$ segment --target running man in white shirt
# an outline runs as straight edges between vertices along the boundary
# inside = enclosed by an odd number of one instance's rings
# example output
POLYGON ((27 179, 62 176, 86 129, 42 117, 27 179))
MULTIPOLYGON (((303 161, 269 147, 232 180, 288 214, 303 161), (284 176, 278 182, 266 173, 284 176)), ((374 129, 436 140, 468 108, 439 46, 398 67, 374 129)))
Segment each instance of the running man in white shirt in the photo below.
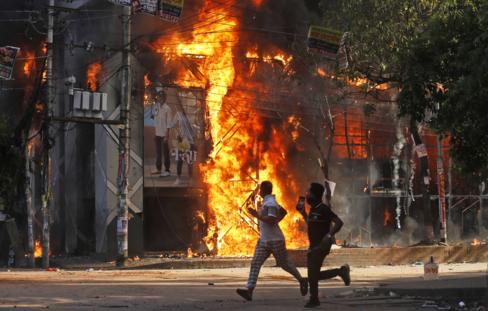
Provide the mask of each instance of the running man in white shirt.
POLYGON ((260 186, 260 195, 264 200, 259 210, 248 209, 249 213, 258 219, 259 225, 259 239, 255 249, 254 255, 251 264, 250 272, 246 289, 237 289, 237 294, 251 302, 254 289, 256 285, 260 270, 266 259, 272 254, 275 258, 276 264, 287 272, 294 276, 299 283, 302 296, 306 295, 308 291, 308 280, 302 277, 296 267, 288 260, 285 238, 278 224, 283 219, 286 214, 286 210, 278 204, 272 192, 273 184, 269 181, 263 181, 260 186))

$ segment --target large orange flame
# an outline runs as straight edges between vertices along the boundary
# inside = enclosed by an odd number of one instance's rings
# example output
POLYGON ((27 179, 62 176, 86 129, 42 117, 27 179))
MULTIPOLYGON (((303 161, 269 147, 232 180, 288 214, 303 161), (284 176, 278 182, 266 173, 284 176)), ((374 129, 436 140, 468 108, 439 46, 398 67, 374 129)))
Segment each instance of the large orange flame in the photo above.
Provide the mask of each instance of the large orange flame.
POLYGON ((91 91, 95 92, 98 88, 98 80, 102 69, 102 65, 99 63, 93 63, 88 66, 86 74, 87 78, 87 86, 89 87, 91 91))
MULTIPOLYGON (((274 192, 279 202, 288 210, 289 214, 280 224, 287 238, 287 245, 291 248, 305 247, 306 243, 301 217, 294 209, 294 204, 298 194, 299 187, 292 175, 287 169, 288 153, 293 140, 290 136, 290 124, 286 122, 273 124, 259 116, 254 107, 263 93, 269 92, 265 86, 251 81, 252 73, 233 60, 241 59, 232 43, 239 42, 238 19, 224 6, 210 8, 210 2, 205 2, 199 16, 199 22, 188 39, 179 34, 173 34, 170 38, 166 37, 154 43, 156 50, 163 54, 166 62, 180 58, 190 59, 199 66, 196 70, 179 70, 175 83, 181 86, 206 88, 206 106, 210 131, 214 146, 208 162, 201 165, 200 169, 208 189, 208 203, 210 216, 208 221, 209 229, 206 241, 210 249, 217 250, 219 255, 248 255, 252 253, 257 237, 254 221, 246 213, 246 202, 252 205, 251 195, 261 180, 271 180, 274 185, 274 192)), ((270 63, 280 63, 284 73, 289 73, 288 68, 292 57, 283 52, 262 53, 261 58, 257 51, 248 51, 246 56, 270 63)), ((294 136, 299 135, 295 128, 294 136)))
POLYGON ((25 58, 25 62, 23 67, 23 71, 24 75, 28 77, 31 76, 31 75, 34 70, 36 65, 35 58, 35 53, 30 51, 26 51, 24 56, 25 58))

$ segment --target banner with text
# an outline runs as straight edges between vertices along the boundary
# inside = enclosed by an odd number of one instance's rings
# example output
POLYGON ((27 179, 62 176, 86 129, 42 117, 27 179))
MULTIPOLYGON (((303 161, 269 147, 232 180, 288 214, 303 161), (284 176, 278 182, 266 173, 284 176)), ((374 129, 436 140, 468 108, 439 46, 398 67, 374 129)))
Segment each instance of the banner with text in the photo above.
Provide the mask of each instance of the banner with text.
POLYGON ((108 0, 111 2, 118 5, 128 6, 132 6, 136 13, 144 13, 149 14, 160 17, 164 20, 171 22, 178 22, 182 14, 184 4, 184 0, 108 0))

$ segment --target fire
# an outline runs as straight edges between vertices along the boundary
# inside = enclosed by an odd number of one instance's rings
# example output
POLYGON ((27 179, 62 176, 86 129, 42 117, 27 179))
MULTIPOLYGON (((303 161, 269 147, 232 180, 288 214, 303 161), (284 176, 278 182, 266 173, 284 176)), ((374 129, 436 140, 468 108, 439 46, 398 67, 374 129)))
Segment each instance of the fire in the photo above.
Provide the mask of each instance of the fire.
POLYGON ((151 83, 149 79, 148 74, 144 75, 144 86, 146 87, 150 86, 151 83))
POLYGON ((317 74, 321 77, 326 77, 327 75, 326 71, 323 69, 319 67, 318 69, 317 67, 317 74))
POLYGON ((26 58, 25 61, 23 68, 23 72, 25 76, 29 77, 32 73, 35 68, 36 64, 35 60, 35 56, 34 52, 28 51, 26 51, 24 57, 26 58))
POLYGON ((149 86, 151 85, 151 81, 150 81, 147 73, 145 76, 144 74, 144 84, 145 88, 144 97, 144 106, 148 106, 150 103, 150 97, 148 91, 149 86))
POLYGON ((255 4, 253 5, 257 7, 261 6, 264 1, 265 0, 252 0, 252 3, 255 4))
POLYGON ((259 56, 257 52, 255 51, 247 51, 246 56, 246 58, 251 59, 259 59, 259 56))
POLYGON ((93 92, 95 92, 98 88, 99 87, 98 82, 99 76, 101 72, 102 66, 100 63, 93 63, 88 66, 86 74, 87 78, 87 85, 89 89, 93 92))
POLYGON ((32 153, 34 145, 34 141, 35 140, 31 139, 28 144, 27 146, 28 150, 28 156, 31 157, 32 155, 32 153))
POLYGON ((42 257, 42 249, 41 242, 38 240, 35 241, 34 252, 34 256, 35 258, 39 258, 42 257))
POLYGON ((478 246, 482 244, 483 243, 479 240, 475 238, 471 243, 472 246, 478 246))
POLYGON ((293 115, 289 117, 287 121, 291 126, 292 129, 291 134, 292 138, 294 142, 297 141, 297 140, 299 136, 299 132, 298 130, 300 126, 300 122, 296 116, 293 115))
MULTIPOLYGON (((293 176, 287 169, 287 155, 294 144, 289 138, 289 125, 286 120, 273 123, 262 118, 253 108, 261 99, 260 95, 270 91, 264 84, 252 81, 253 71, 234 60, 239 60, 238 50, 233 48, 233 44, 241 39, 238 31, 239 21, 226 5, 213 9, 206 1, 199 15, 199 21, 194 29, 190 38, 174 33, 153 43, 156 50, 162 54, 165 62, 189 60, 197 66, 178 71, 175 83, 183 87, 193 87, 206 88, 206 105, 210 127, 210 132, 214 145, 209 161, 201 165, 200 169, 208 190, 208 204, 209 208, 207 246, 212 250, 218 250, 218 255, 251 255, 257 239, 256 226, 246 213, 246 203, 252 205, 252 194, 260 181, 269 180, 274 184, 274 193, 277 199, 288 211, 288 216, 279 224, 287 238, 287 245, 291 248, 305 247, 307 243, 302 220, 294 208, 299 191, 299 187, 293 176), (208 11, 217 16, 218 22, 213 23, 208 11)), ((282 52, 259 53, 256 49, 247 51, 246 58, 259 59, 265 62, 280 63, 284 73, 288 73, 292 57, 282 52)), ((263 1, 255 1, 256 5, 263 1)))
POLYGON ((385 227, 390 224, 392 220, 392 216, 388 208, 385 208, 384 215, 384 225, 385 227))

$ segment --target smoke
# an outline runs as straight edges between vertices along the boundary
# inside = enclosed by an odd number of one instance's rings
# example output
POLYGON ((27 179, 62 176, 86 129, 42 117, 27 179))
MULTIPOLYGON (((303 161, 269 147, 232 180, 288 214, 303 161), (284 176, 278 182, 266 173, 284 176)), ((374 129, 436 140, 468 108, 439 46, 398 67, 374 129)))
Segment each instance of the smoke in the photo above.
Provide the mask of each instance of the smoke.
POLYGON ((393 173, 393 189, 395 193, 396 197, 396 213, 395 217, 397 229, 401 229, 401 224, 400 220, 402 208, 401 203, 401 192, 399 188, 400 184, 400 171, 401 167, 400 162, 400 157, 405 146, 406 140, 402 132, 401 127, 399 123, 397 123, 396 132, 396 137, 397 141, 394 145, 392 157, 392 161, 394 166, 393 173))

